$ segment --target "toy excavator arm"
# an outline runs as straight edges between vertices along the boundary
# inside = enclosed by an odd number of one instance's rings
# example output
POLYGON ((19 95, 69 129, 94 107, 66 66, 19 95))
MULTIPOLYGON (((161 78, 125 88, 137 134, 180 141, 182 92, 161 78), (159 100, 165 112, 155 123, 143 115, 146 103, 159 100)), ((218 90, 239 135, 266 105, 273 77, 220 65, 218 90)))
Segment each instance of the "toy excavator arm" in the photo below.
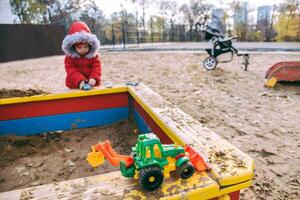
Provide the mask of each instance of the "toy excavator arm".
POLYGON ((114 166, 120 166, 120 161, 124 161, 127 168, 128 167, 132 165, 134 161, 132 157, 130 156, 125 155, 121 155, 115 152, 111 146, 110 141, 107 140, 107 141, 94 145, 92 145, 92 152, 88 154, 87 159, 87 160, 92 167, 97 167, 104 163, 104 158, 105 158, 114 166))

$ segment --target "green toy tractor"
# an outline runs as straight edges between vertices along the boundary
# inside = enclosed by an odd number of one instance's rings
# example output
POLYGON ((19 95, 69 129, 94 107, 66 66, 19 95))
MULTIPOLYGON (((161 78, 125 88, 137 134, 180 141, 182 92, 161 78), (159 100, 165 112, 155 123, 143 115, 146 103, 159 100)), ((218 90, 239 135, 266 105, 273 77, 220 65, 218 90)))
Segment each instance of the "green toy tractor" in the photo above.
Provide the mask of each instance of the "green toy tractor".
POLYGON ((186 179, 192 176, 195 171, 195 167, 191 164, 190 159, 186 154, 186 152, 184 148, 176 144, 162 145, 158 137, 152 133, 144 134, 138 136, 137 144, 132 149, 132 153, 130 156, 118 155, 111 147, 109 141, 108 141, 92 146, 92 153, 89 153, 87 160, 94 167, 101 165, 104 161, 104 156, 112 165, 117 166, 119 165, 121 172, 124 177, 132 177, 138 180, 139 185, 146 191, 152 191, 160 187, 163 182, 164 178, 168 178, 170 176, 170 172, 176 170, 180 178, 186 179))
POLYGON ((140 185, 144 190, 152 191, 158 188, 163 183, 164 177, 168 177, 170 176, 169 172, 177 169, 179 176, 184 179, 188 178, 193 175, 195 170, 192 164, 189 162, 190 160, 185 154, 184 150, 181 146, 172 144, 170 145, 162 145, 159 140, 157 136, 152 133, 148 134, 138 135, 138 140, 136 146, 132 148, 132 155, 134 160, 134 164, 127 168, 124 161, 120 161, 121 172, 123 176, 128 177, 133 177, 137 178, 140 185))

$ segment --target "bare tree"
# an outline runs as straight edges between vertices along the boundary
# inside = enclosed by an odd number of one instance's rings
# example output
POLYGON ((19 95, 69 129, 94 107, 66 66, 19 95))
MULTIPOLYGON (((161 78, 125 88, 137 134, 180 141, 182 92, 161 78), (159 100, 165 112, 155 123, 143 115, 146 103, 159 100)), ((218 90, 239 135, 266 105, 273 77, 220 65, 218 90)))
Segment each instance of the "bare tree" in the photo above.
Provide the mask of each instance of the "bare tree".
POLYGON ((89 3, 85 5, 81 14, 80 19, 80 20, 85 22, 90 28, 92 32, 98 36, 98 38, 100 38, 101 43, 104 43, 106 40, 106 34, 105 29, 107 22, 107 20, 106 20, 102 10, 96 5, 94 1, 90 1, 89 3))
POLYGON ((143 28, 143 34, 145 37, 146 29, 146 21, 145 17, 146 13, 146 8, 147 8, 154 2, 151 0, 131 0, 131 2, 135 3, 142 7, 142 16, 141 20, 143 28))
POLYGON ((198 21, 200 21, 205 18, 212 7, 212 5, 208 3, 207 3, 203 0, 192 0, 188 3, 190 4, 183 4, 180 8, 179 10, 180 12, 184 17, 184 23, 188 24, 189 28, 189 38, 191 42, 194 39, 193 28, 198 21))
POLYGON ((276 12, 277 8, 278 9, 276 5, 273 5, 272 8, 272 12, 271 16, 270 23, 266 32, 266 41, 270 41, 275 35, 275 31, 273 26, 275 18, 276 12))
POLYGON ((277 7, 276 5, 272 6, 269 6, 265 5, 267 6, 262 6, 258 8, 257 22, 256 25, 256 32, 260 32, 261 36, 261 38, 259 39, 266 41, 270 41, 271 39, 274 35, 273 21, 274 21, 276 9, 277 7))
POLYGON ((11 7, 12 11, 12 13, 18 16, 20 23, 25 24, 38 23, 42 23, 43 19, 42 17, 42 13, 46 10, 46 7, 44 3, 43 5, 43 1, 39 0, 36 1, 32 0, 10 0, 11 7))
POLYGON ((163 0, 161 1, 160 2, 160 6, 159 4, 160 12, 164 17, 165 17, 170 19, 174 21, 177 13, 178 13, 178 6, 176 2, 177 1, 171 0, 163 0))
POLYGON ((249 12, 248 8, 248 4, 247 2, 233 1, 234 2, 230 3, 230 7, 234 10, 234 29, 239 40, 245 41, 247 37, 248 29, 248 12, 249 12))
POLYGON ((164 19, 169 19, 170 21, 171 37, 171 41, 174 41, 175 36, 174 27, 174 23, 176 19, 176 16, 178 12, 178 7, 176 1, 170 0, 162 0, 160 3, 160 10, 162 15, 164 19))

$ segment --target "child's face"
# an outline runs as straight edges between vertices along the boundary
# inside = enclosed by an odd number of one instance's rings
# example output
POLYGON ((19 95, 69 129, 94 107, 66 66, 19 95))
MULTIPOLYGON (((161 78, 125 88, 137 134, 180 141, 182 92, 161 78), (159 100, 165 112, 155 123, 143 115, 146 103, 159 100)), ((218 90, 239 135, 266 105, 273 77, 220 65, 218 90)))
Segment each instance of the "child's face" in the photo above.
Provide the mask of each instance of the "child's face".
POLYGON ((82 43, 84 44, 77 44, 75 47, 76 52, 81 55, 83 56, 87 54, 89 51, 89 45, 86 43, 82 43))

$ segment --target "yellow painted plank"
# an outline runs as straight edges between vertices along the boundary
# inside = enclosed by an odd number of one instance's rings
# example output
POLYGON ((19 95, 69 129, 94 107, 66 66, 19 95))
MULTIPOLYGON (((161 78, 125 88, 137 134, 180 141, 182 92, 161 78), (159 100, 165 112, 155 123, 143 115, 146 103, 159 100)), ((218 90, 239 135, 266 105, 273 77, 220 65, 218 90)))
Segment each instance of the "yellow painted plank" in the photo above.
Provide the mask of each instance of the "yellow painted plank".
POLYGON ((27 97, 22 97, 10 98, 0 99, 0 105, 12 104, 29 102, 42 101, 71 98, 80 97, 90 96, 106 94, 111 94, 116 93, 127 92, 129 87, 125 86, 115 86, 117 87, 110 88, 106 88, 94 89, 87 91, 78 90, 74 90, 74 92, 63 93, 55 94, 46 94, 38 95, 27 97))
MULTIPOLYGON (((162 198, 162 199, 175 200, 189 199, 190 200, 202 200, 211 199, 216 197, 220 197, 227 194, 247 188, 251 185, 251 180, 238 184, 229 187, 229 186, 222 189, 217 192, 213 192, 213 188, 211 191, 207 192, 205 192, 204 188, 198 188, 187 191, 184 191, 180 194, 178 194, 162 198)), ((206 186, 209 187, 214 187, 212 186, 206 186)))
POLYGON ((125 199, 129 200, 132 199, 160 199, 164 200, 175 199, 181 200, 182 199, 201 200, 213 198, 249 187, 251 183, 247 182, 220 189, 219 185, 204 172, 196 173, 190 178, 185 180, 171 177, 163 182, 162 187, 153 192, 146 192, 141 190, 138 185, 136 180, 122 177, 119 171, 109 173, 88 177, 66 181, 39 186, 0 193, 0 200, 9 199, 13 200, 16 199, 20 199, 20 196, 25 197, 28 199, 74 199, 78 198, 83 199, 102 199, 106 198, 125 199))

